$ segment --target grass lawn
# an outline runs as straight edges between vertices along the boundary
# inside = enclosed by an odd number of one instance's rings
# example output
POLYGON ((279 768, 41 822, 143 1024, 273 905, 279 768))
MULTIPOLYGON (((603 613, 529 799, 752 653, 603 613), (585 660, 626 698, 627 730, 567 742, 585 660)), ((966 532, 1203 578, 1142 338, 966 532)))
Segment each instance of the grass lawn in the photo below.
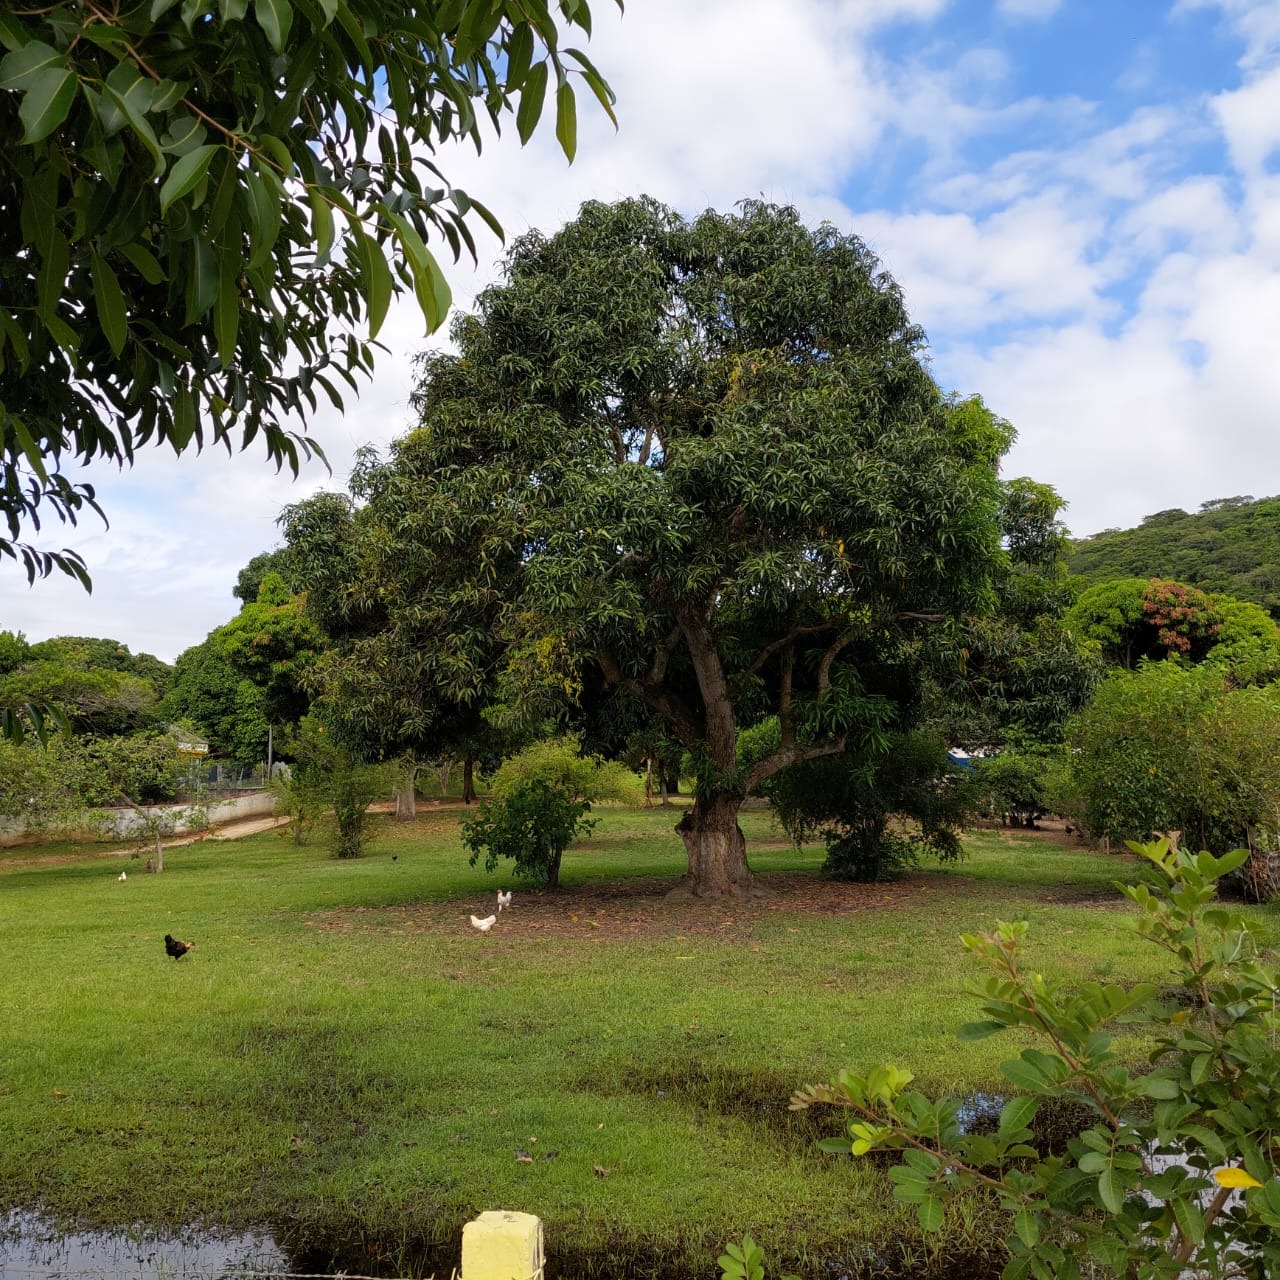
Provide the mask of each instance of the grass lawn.
MULTIPOLYGON (((842 1259, 848 1271, 874 1247, 910 1266, 931 1256, 879 1167, 817 1153, 818 1129, 839 1130, 838 1116, 788 1113, 789 1092, 847 1066, 890 1060, 913 1069, 926 1090, 999 1089, 998 1061, 1017 1052, 1010 1036, 960 1046, 953 1029, 977 1008, 966 988, 979 974, 956 935, 1003 919, 1029 918, 1035 967, 1082 978, 1161 979, 1162 957, 1132 934, 1112 880, 1137 874, 1134 860, 1060 847, 1033 835, 977 834, 959 867, 928 867, 889 886, 836 886, 816 876, 821 851, 791 849, 763 810, 744 815, 751 860, 770 896, 746 904, 669 904, 660 894, 684 869, 672 812, 602 809, 593 836, 567 853, 559 895, 521 893, 488 936, 471 929, 468 914, 489 915, 498 879, 468 866, 457 835, 460 808, 427 808, 412 827, 379 826, 364 858, 339 863, 319 844, 296 848, 275 834, 171 849, 163 876, 144 875, 141 862, 84 851, 43 858, 29 848, 0 854, 0 1209, 26 1207, 101 1226, 266 1225, 302 1241, 329 1241, 351 1270, 446 1270, 462 1223, 487 1207, 525 1210, 542 1216, 557 1275, 710 1275, 723 1243, 750 1231, 778 1262, 812 1275, 821 1261, 842 1259), (178 963, 164 956, 165 932, 198 944, 178 963)), ((957 1254, 984 1239, 979 1205, 957 1206, 946 1248, 957 1254)), ((1280 939, 1277 912, 1252 910, 1271 944, 1280 939)))

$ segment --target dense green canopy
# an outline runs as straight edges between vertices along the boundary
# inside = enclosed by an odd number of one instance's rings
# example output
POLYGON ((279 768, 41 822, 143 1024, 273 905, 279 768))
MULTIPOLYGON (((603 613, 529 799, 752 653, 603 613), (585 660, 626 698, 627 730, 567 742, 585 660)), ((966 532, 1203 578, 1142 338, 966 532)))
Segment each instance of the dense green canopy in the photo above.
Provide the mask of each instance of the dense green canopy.
POLYGON ((1174 579, 1209 592, 1220 592, 1261 605, 1280 618, 1280 498, 1236 497, 1205 502, 1195 514, 1174 508, 1147 516, 1136 529, 1111 529, 1071 544, 1067 551, 1068 568, 1091 584, 1126 577, 1174 579))
POLYGON ((876 698, 909 696, 913 649, 926 631, 994 600, 990 576, 1001 563, 998 465, 1013 433, 978 401, 941 395, 921 360, 923 335, 908 319, 898 287, 863 243, 829 225, 807 229, 793 210, 755 202, 688 222, 650 199, 584 206, 578 218, 552 237, 530 233, 512 247, 503 282, 485 291, 452 330, 459 352, 425 356, 416 401, 423 425, 355 477, 356 507, 330 496, 291 510, 285 526, 311 609, 342 620, 367 669, 407 663, 423 708, 496 696, 506 704, 626 699, 640 716, 657 715, 700 762, 699 799, 683 828, 696 892, 735 892, 751 883, 735 813, 746 792, 791 763, 841 751, 851 736, 882 719, 876 698), (772 712, 780 721, 779 746, 744 774, 736 769, 736 728, 772 712))

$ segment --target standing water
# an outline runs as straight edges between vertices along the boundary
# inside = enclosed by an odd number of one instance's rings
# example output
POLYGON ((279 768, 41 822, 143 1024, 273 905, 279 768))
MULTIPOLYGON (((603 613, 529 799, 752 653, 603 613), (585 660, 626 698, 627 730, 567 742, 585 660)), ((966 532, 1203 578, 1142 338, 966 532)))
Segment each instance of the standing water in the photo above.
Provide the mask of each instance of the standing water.
POLYGON ((214 1233, 175 1237, 151 1234, 61 1233, 35 1214, 13 1213, 0 1217, 0 1275, 6 1280, 219 1280, 288 1271, 288 1259, 269 1236, 251 1234, 221 1235, 214 1233))

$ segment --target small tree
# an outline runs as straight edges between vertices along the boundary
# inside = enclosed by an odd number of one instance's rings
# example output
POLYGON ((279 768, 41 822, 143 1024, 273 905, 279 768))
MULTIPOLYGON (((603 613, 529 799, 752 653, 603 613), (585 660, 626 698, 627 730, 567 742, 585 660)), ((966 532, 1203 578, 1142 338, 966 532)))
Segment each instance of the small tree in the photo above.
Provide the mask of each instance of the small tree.
POLYGON ((621 762, 605 760, 597 754, 582 754, 578 738, 566 736, 533 743, 504 762, 489 781, 493 796, 506 797, 529 782, 540 780, 563 791, 572 799, 592 802, 611 800, 640 805, 644 795, 643 781, 621 762))
POLYGON ((296 766, 279 772, 271 779, 270 787, 275 800, 274 814, 289 818, 285 829, 294 844, 301 845, 307 842, 316 822, 325 809, 327 801, 324 787, 317 773, 296 766))
POLYGON ((1162 1001, 1153 986, 1087 983, 1077 987, 1024 971, 1021 956, 1027 924, 1000 924, 994 933, 963 936, 965 944, 993 970, 982 989, 984 1020, 961 1027, 961 1039, 975 1039, 1016 1027, 1040 1041, 1001 1068, 1020 1093, 1005 1103, 995 1132, 965 1132, 959 1099, 935 1101, 908 1089, 912 1073, 886 1064, 863 1074, 843 1071, 833 1084, 805 1087, 792 1097, 793 1110, 827 1103, 850 1111, 849 1137, 825 1140, 823 1148, 862 1156, 871 1152, 902 1151, 903 1162, 889 1170, 897 1201, 913 1205, 926 1232, 943 1227, 946 1203, 964 1189, 986 1188, 1008 1218, 1006 1280, 1074 1280, 1099 1274, 1145 1280, 1183 1276, 1264 1280, 1280 1273, 1280 1182, 1276 1134, 1280 1131, 1280 973, 1262 962, 1247 924, 1213 904, 1216 883, 1249 858, 1244 849, 1217 859, 1207 853, 1191 855, 1166 839, 1131 847, 1155 866, 1160 882, 1121 887, 1138 909, 1138 933, 1174 958, 1178 997, 1162 1001), (1042 1100, 1066 1100, 1092 1117, 1061 1154, 1044 1155, 1035 1148, 1031 1124, 1042 1100), (1108 1027, 1124 1018, 1154 1047, 1146 1067, 1116 1053, 1108 1027))
POLYGON ((859 881, 879 881, 914 863, 923 852, 951 862, 963 856, 958 829, 973 812, 974 798, 970 778, 949 763, 945 747, 926 732, 894 732, 871 740, 864 751, 803 763, 777 776, 767 789, 783 826, 798 844, 820 833, 828 849, 823 871, 834 878, 859 881))
POLYGON ((337 747, 329 758, 327 777, 329 796, 335 818, 336 832, 335 854, 340 858, 358 857, 362 852, 368 810, 373 801, 386 790, 387 771, 384 767, 363 761, 349 748, 337 747))
MULTIPOLYGON (((307 716, 301 721, 294 749, 296 757, 289 786, 289 802, 311 814, 319 797, 332 810, 336 827, 334 851, 338 858, 356 858, 362 853, 366 818, 370 804, 388 788, 389 772, 387 766, 366 761, 346 742, 313 716, 307 716)), ((295 841, 302 843, 304 820, 300 818, 295 822, 295 841)))
POLYGON ((585 817, 592 807, 589 800, 573 798, 565 789, 538 776, 518 781, 502 795, 480 804, 477 815, 462 826, 462 843, 471 850, 470 863, 474 867, 483 851, 486 871, 493 872, 502 859, 511 859, 517 876, 536 885, 557 889, 563 852, 574 837, 592 828, 594 821, 585 817))

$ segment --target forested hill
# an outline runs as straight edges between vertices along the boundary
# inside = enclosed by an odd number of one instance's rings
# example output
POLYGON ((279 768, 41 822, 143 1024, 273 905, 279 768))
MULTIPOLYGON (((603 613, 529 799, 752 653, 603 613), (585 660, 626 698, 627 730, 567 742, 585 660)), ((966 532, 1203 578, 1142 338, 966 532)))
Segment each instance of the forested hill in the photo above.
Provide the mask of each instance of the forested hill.
POLYGON ((1071 572, 1093 582, 1125 577, 1164 577, 1258 603, 1280 620, 1280 498, 1235 497, 1205 502, 1196 514, 1173 508, 1147 516, 1136 529, 1106 531, 1071 543, 1066 560, 1071 572))

